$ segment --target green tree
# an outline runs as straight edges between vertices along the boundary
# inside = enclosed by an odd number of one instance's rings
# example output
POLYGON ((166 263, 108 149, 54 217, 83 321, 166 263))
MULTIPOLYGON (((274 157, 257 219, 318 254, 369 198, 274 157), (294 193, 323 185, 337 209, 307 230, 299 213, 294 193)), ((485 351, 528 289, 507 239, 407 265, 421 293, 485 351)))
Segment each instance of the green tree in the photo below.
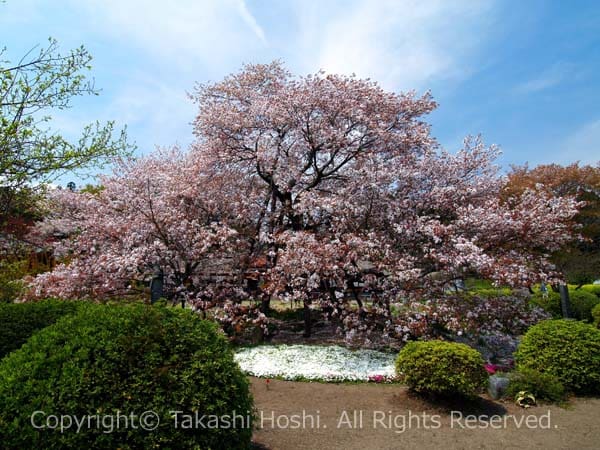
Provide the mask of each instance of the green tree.
POLYGON ((5 190, 0 218, 6 220, 13 201, 12 195, 17 196, 20 188, 50 181, 64 172, 91 167, 100 167, 117 157, 130 153, 133 147, 128 144, 125 129, 117 132, 113 121, 102 124, 98 122, 85 126, 77 142, 70 141, 51 129, 51 112, 69 108, 74 97, 99 94, 92 81, 85 76, 90 69, 91 55, 83 46, 72 50, 66 55, 59 54, 58 43, 50 38, 47 46, 31 50, 15 64, 5 60, 0 60, 0 183, 5 190))

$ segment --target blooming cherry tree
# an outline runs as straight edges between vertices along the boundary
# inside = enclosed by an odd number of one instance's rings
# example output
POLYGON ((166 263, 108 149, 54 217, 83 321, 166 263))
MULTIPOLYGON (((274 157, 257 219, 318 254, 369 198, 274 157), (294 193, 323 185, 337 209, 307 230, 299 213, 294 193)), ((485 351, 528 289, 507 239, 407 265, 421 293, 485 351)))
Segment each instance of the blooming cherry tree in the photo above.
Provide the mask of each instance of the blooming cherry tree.
POLYGON ((98 193, 80 193, 63 190, 55 191, 52 196, 53 215, 36 229, 38 238, 68 237, 55 242, 55 251, 67 260, 51 272, 40 275, 32 283, 31 295, 97 299, 134 293, 150 279, 156 266, 163 270, 170 296, 211 296, 201 290, 207 288, 200 278, 214 259, 232 256, 236 243, 236 231, 220 222, 219 204, 202 190, 202 180, 188 156, 176 149, 168 151, 164 150, 138 161, 126 161, 121 163, 114 176, 102 179, 103 189, 98 193))
POLYGON ((499 282, 522 286, 555 276, 546 256, 573 237, 569 222, 579 206, 571 197, 556 198, 536 188, 500 200, 499 194, 505 182, 494 165, 499 150, 485 146, 479 138, 467 138, 462 149, 452 154, 440 149, 423 117, 437 106, 430 95, 398 94, 385 91, 373 81, 322 73, 294 78, 279 62, 266 65, 251 65, 217 83, 199 85, 193 95, 200 108, 194 124, 197 139, 188 152, 163 151, 138 161, 124 163, 117 174, 103 180, 104 190, 97 195, 62 192, 57 197, 56 214, 43 227, 64 227, 71 238, 61 244, 69 256, 65 264, 31 282, 34 295, 104 296, 133 289, 132 281, 147 281, 152 268, 159 265, 167 275, 172 295, 183 295, 204 310, 217 305, 224 320, 251 312, 239 302, 246 297, 244 279, 249 270, 260 272, 260 289, 252 295, 262 298, 265 309, 271 297, 303 303, 305 310, 305 334, 311 334, 311 308, 320 308, 345 331, 369 331, 399 338, 407 324, 392 311, 416 299, 438 299, 449 283, 468 274, 480 274, 499 282), (209 274, 211 265, 222 260, 228 276, 217 282, 209 274))

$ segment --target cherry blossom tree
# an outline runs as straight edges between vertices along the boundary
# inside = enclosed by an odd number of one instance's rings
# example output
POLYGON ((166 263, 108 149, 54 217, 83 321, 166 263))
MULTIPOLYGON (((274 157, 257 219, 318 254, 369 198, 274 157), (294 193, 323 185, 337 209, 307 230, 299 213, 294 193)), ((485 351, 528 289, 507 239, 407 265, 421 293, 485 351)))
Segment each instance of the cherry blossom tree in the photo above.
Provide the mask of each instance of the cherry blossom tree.
POLYGON ((203 311, 218 306, 217 316, 234 327, 239 316, 260 320, 261 316, 240 302, 250 294, 244 291, 246 274, 251 270, 260 273, 260 289, 251 295, 263 300, 262 308, 267 311, 271 297, 302 303, 305 311, 305 335, 311 333, 311 309, 319 308, 345 332, 375 334, 401 340, 421 325, 413 316, 399 313, 421 298, 436 303, 451 281, 473 273, 516 286, 556 276, 546 256, 573 237, 569 219, 577 212, 578 203, 570 197, 557 198, 536 187, 503 199, 498 197, 504 181, 494 164, 498 149, 484 146, 480 138, 468 138, 460 151, 450 154, 439 147, 423 117, 437 106, 429 95, 387 93, 373 81, 322 73, 295 78, 278 62, 266 65, 251 65, 219 82, 198 86, 193 96, 200 109, 194 124, 197 139, 188 152, 164 151, 135 162, 125 162, 114 176, 103 180, 104 190, 95 194, 60 192, 56 197, 55 216, 44 223, 46 237, 52 227, 62 227, 69 239, 59 242, 67 261, 52 272, 38 277, 30 283, 32 296, 100 297, 132 291, 136 283, 146 282, 154 266, 163 267, 173 296, 183 296, 203 311), (223 261, 229 276, 216 281, 208 275, 212 263, 223 261))
POLYGON ((164 150, 137 161, 122 161, 114 176, 102 178, 102 189, 95 193, 54 190, 51 200, 53 208, 52 217, 38 226, 36 233, 38 240, 62 236, 55 244, 55 252, 66 260, 51 272, 40 275, 32 283, 32 295, 99 299, 135 293, 150 279, 157 266, 164 272, 169 296, 211 297, 212 293, 202 291, 206 286, 199 277, 215 259, 231 257, 236 244, 236 231, 221 222, 219 203, 202 189, 202 175, 198 173, 188 157, 177 149, 164 150))
MULTIPOLYGON (((356 292, 356 285, 378 294, 373 305, 390 318, 391 303, 405 297, 439 294, 447 282, 471 272, 514 285, 526 284, 554 275, 543 253, 552 251, 570 238, 568 219, 575 213, 577 204, 570 198, 556 199, 540 191, 530 190, 505 202, 497 200, 503 181, 493 163, 498 151, 484 146, 479 138, 465 140, 465 148, 453 155, 440 150, 422 117, 436 107, 429 95, 387 93, 371 81, 322 73, 294 79, 278 62, 268 65, 253 65, 219 83, 200 85, 194 97, 201 108, 195 122, 196 136, 218 165, 236 168, 238 181, 255 193, 262 191, 263 205, 251 215, 257 220, 258 243, 254 248, 269 255, 270 267, 265 274, 269 294, 302 301, 308 314, 311 302, 347 312, 346 293, 352 290, 362 316, 364 306, 356 292)), ((310 332, 310 320, 306 320, 306 333, 310 332)))

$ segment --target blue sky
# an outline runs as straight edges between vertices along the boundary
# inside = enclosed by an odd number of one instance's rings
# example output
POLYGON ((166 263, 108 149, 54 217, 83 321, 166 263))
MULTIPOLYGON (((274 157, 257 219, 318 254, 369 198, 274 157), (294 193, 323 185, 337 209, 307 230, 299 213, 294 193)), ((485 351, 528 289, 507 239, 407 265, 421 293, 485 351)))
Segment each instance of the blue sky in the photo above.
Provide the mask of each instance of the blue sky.
POLYGON ((190 124, 197 108, 186 98, 196 82, 216 81, 240 68, 244 62, 266 62, 281 58, 296 75, 323 70, 373 78, 392 91, 430 91, 441 106, 428 117, 434 137, 451 152, 458 149, 465 135, 481 133, 487 143, 499 145, 504 152, 499 162, 506 168, 511 164, 569 163, 575 161, 594 164, 600 160, 600 3, 595 1, 393 0, 316 1, 200 0, 9 0, 0 6, 0 43, 8 48, 4 56, 15 60, 27 50, 53 36, 65 51, 83 43, 94 56, 92 73, 101 96, 76 100, 73 109, 55 114, 53 127, 74 138, 85 124, 97 120, 116 120, 119 125, 127 124, 130 138, 136 142, 140 153, 150 152, 156 145, 188 144, 193 139, 190 124))

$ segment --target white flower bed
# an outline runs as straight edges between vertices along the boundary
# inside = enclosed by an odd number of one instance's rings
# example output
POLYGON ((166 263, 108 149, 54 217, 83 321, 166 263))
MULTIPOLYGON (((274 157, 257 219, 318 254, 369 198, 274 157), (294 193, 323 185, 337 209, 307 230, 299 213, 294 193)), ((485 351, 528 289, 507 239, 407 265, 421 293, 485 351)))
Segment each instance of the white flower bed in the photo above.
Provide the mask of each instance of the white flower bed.
POLYGON ((396 355, 372 350, 358 350, 354 351, 338 346, 284 345, 273 346, 266 345, 262 346, 239 349, 234 356, 243 371, 252 376, 271 378, 282 378, 288 380, 296 380, 300 379, 328 381, 382 381, 392 379, 395 374, 394 364, 396 355))

